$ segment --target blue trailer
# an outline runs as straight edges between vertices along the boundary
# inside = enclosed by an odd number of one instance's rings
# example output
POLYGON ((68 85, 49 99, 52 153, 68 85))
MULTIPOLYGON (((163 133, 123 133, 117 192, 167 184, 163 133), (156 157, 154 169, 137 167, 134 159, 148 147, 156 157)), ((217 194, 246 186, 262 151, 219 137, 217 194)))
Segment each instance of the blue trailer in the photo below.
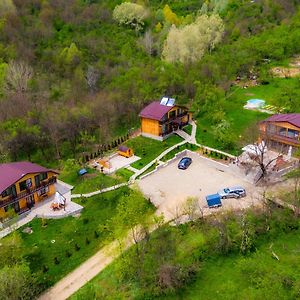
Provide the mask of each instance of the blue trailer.
POLYGON ((221 198, 219 194, 214 194, 206 196, 206 200, 209 207, 210 208, 218 207, 222 206, 221 198))

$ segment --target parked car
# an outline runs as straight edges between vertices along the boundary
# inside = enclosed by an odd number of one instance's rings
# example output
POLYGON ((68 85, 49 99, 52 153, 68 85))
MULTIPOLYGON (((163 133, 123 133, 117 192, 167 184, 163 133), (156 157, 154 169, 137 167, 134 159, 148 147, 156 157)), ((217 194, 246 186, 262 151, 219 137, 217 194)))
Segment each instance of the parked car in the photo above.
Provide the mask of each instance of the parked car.
POLYGON ((218 193, 222 199, 231 198, 237 198, 244 197, 246 196, 246 192, 244 188, 240 187, 227 187, 229 188, 225 188, 219 191, 218 193))
POLYGON ((210 194, 212 195, 207 195, 206 198, 207 203, 209 208, 213 208, 222 206, 221 198, 219 194, 210 194))
POLYGON ((192 162, 192 159, 188 157, 183 157, 178 164, 178 168, 184 170, 188 168, 192 162))

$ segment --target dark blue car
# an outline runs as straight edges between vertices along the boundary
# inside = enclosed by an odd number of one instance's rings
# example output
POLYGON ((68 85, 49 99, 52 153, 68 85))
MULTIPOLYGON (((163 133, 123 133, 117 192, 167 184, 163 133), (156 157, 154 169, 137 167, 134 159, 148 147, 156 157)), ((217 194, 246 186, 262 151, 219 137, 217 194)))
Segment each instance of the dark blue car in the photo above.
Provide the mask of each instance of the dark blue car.
POLYGON ((185 158, 182 158, 178 164, 178 168, 184 170, 188 168, 192 162, 192 159, 188 157, 183 157, 185 158))

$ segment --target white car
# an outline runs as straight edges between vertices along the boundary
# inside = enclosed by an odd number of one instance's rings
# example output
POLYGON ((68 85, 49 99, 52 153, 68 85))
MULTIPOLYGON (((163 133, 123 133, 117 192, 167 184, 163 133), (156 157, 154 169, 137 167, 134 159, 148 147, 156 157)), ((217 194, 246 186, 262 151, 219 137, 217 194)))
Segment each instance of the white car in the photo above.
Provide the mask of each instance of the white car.
POLYGON ((232 198, 239 198, 244 197, 246 196, 246 192, 244 188, 237 186, 239 187, 231 187, 225 188, 219 191, 218 192, 219 196, 220 194, 221 199, 232 198))

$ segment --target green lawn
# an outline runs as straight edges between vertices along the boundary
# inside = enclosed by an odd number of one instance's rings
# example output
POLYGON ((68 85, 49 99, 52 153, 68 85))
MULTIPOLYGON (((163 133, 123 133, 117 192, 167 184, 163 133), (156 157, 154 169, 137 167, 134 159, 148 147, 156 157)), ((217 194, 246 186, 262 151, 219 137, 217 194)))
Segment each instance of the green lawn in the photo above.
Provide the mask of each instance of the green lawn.
POLYGON ((140 136, 129 140, 126 143, 127 146, 132 148, 135 154, 141 158, 140 160, 132 164, 131 166, 138 169, 141 169, 154 159, 165 150, 170 147, 182 141, 182 139, 176 135, 172 135, 164 141, 159 141, 152 139, 140 136))
POLYGON ((184 130, 187 134, 191 135, 192 133, 192 126, 193 125, 189 124, 183 128, 183 132, 184 130))
POLYGON ((125 172, 120 171, 118 174, 111 176, 105 175, 96 170, 90 168, 86 168, 89 173, 83 176, 77 175, 78 170, 82 168, 75 163, 71 162, 66 162, 61 172, 60 171, 59 179, 69 184, 74 186, 73 193, 75 194, 79 194, 92 192, 103 188, 112 186, 121 182, 127 181, 128 174, 125 177, 125 172))
POLYGON ((78 201, 84 208, 79 217, 71 217, 55 220, 47 220, 35 219, 25 227, 32 227, 33 233, 31 234, 23 233, 21 228, 19 231, 23 240, 24 250, 32 272, 36 273, 37 278, 46 288, 52 285, 63 277, 91 256, 104 245, 108 237, 106 232, 101 231, 100 227, 105 225, 116 214, 116 208, 120 198, 125 194, 131 191, 126 187, 118 190, 78 201), (45 221, 47 226, 42 226, 45 221))
POLYGON ((115 174, 115 176, 121 180, 127 181, 131 178, 130 177, 135 173, 125 168, 123 168, 118 170, 117 170, 115 174))
POLYGON ((177 147, 173 150, 164 156, 164 157, 160 160, 165 162, 168 161, 170 159, 171 159, 178 153, 186 149, 193 151, 197 151, 195 150, 200 149, 198 147, 192 144, 185 144, 177 147))
POLYGON ((161 297, 161 299, 188 299, 192 300, 221 299, 263 299, 267 300, 280 299, 299 299, 300 293, 300 287, 299 283, 300 275, 300 258, 299 254, 300 244, 299 230, 279 236, 276 240, 262 244, 256 252, 248 256, 237 255, 233 255, 226 257, 220 257, 217 259, 210 259, 202 264, 202 269, 199 273, 194 283, 184 290, 180 292, 177 296, 167 297, 161 297), (273 257, 270 248, 272 244, 272 251, 281 259, 278 261, 273 257))

